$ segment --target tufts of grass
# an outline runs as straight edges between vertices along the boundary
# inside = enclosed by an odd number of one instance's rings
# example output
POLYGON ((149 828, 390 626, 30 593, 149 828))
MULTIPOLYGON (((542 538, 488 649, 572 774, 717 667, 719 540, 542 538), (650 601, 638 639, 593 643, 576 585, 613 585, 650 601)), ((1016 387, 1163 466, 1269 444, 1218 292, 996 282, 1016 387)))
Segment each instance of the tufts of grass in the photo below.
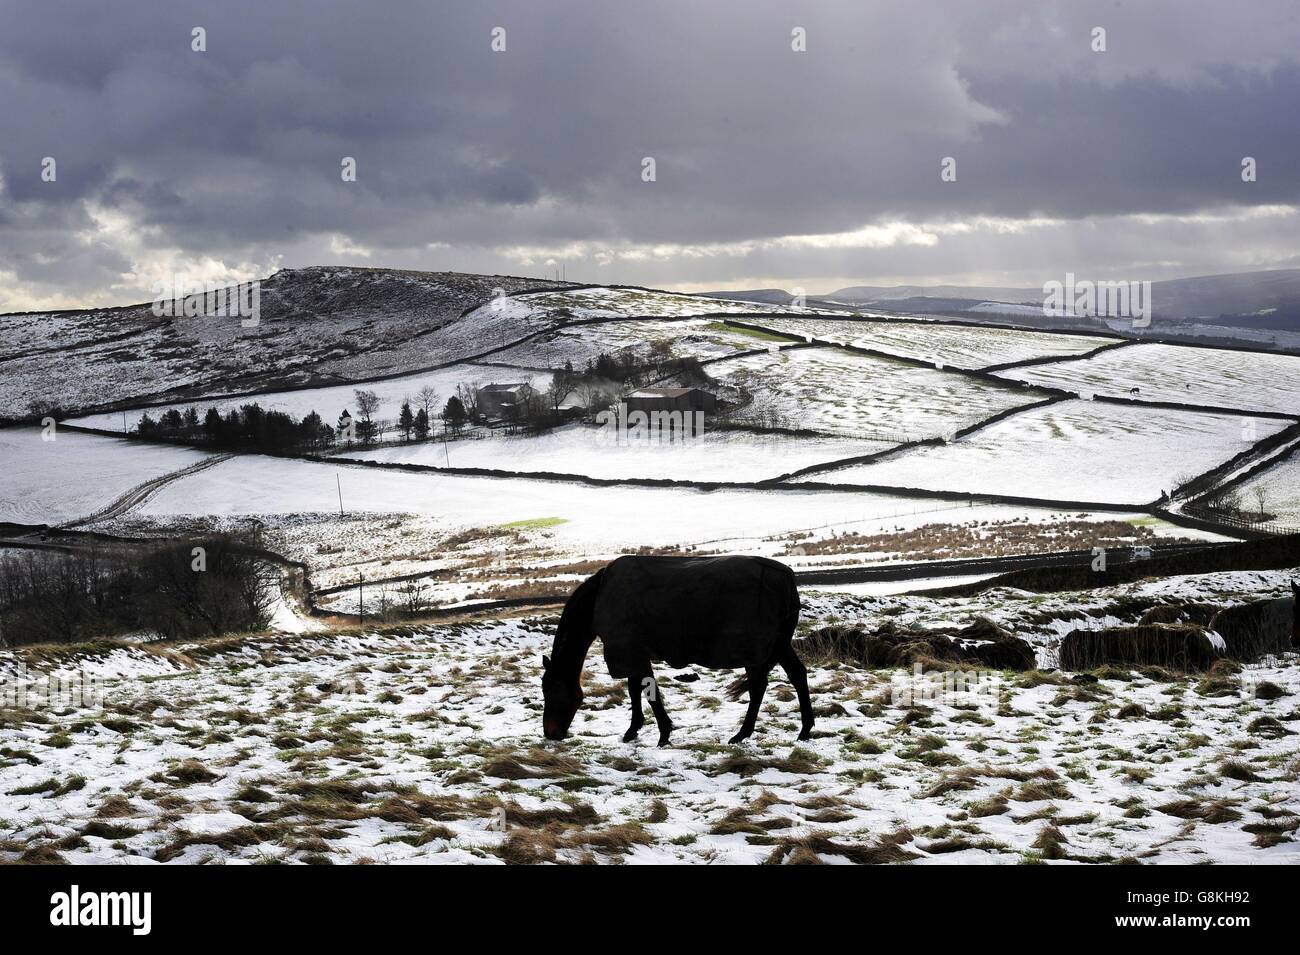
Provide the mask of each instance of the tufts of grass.
POLYGON ((881 837, 875 844, 867 845, 839 842, 830 833, 816 832, 797 838, 779 840, 766 860, 767 864, 816 864, 822 861, 820 856, 833 856, 845 858, 853 863, 873 865, 905 862, 920 858, 919 854, 903 847, 905 843, 912 841, 914 835, 905 829, 881 837))

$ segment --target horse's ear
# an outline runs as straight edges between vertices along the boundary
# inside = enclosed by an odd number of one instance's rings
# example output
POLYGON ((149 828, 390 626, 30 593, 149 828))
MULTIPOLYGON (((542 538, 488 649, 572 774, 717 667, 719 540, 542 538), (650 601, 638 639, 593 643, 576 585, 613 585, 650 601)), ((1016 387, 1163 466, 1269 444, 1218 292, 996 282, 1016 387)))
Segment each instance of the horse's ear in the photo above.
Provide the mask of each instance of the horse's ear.
POLYGON ((550 662, 550 658, 543 654, 542 660, 543 664, 543 668, 545 669, 549 668, 550 662))

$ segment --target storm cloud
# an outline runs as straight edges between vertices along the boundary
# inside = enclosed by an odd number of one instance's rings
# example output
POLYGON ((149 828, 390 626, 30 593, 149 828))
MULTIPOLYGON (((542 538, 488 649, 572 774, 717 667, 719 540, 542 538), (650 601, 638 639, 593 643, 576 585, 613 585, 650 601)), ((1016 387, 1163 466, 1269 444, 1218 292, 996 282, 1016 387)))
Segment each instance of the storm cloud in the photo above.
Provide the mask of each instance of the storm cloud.
POLYGON ((1033 285, 1067 271, 1136 279, 1296 265, 1300 217, 1300 14, 1289 0, 1262 0, 1245 8, 1204 0, 1088 3, 991 0, 913 4, 555 0, 512 2, 82 2, 0 4, 0 309, 136 302, 177 271, 201 279, 246 279, 280 267, 330 263, 546 275, 562 264, 569 278, 700 289, 778 284, 821 292, 846 284, 935 281, 1033 285), (943 157, 956 159, 956 182, 940 181, 943 157), (341 179, 342 157, 356 158, 356 182, 341 179), (1241 181, 1245 156, 1257 161, 1258 181, 1241 181), (655 158, 656 181, 642 180, 643 158, 655 158), (57 161, 56 181, 41 178, 46 156, 57 161), (192 50, 193 30, 203 28, 207 51, 192 50), (504 29, 505 51, 492 50, 493 29, 504 29), (791 49, 795 29, 806 34, 806 52, 791 49), (1096 27, 1105 29, 1105 52, 1094 51, 1096 27))

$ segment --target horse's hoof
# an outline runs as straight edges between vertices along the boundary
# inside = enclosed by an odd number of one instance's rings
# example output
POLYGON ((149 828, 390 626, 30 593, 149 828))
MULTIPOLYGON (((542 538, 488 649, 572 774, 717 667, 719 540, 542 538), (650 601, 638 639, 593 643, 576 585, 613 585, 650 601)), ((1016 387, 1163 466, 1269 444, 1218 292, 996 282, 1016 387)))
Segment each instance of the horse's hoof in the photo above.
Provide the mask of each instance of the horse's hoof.
POLYGON ((638 734, 638 730, 634 729, 628 729, 623 736, 623 743, 630 743, 634 741, 638 734))
POLYGON ((670 742, 668 735, 664 735, 659 738, 658 745, 660 747, 665 747, 669 746, 670 742))
POLYGON ((729 741, 729 744, 734 745, 743 742, 750 734, 743 731, 736 733, 729 741))
POLYGON ((804 729, 797 737, 797 741, 807 741, 812 738, 812 734, 811 729, 804 729))

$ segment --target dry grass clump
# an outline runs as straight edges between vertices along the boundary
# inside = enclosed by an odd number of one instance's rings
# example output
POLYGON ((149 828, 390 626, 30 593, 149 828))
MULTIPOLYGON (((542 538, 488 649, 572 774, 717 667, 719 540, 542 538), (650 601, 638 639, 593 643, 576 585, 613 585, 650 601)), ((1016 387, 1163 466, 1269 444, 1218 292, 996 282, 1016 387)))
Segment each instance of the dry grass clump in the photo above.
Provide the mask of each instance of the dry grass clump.
POLYGON ((1265 715, 1255 718, 1247 727, 1247 731, 1253 735, 1261 736, 1271 739, 1277 739, 1293 734, 1286 726, 1274 717, 1265 715))
POLYGON ((1300 826, 1300 816, 1266 822, 1246 824, 1242 830, 1255 836, 1252 845, 1259 848, 1267 848, 1281 843, 1294 841, 1293 835, 1300 826))
POLYGON ((1254 686, 1254 696, 1258 699, 1269 701, 1275 700, 1288 695, 1287 691, 1277 684, 1270 681, 1262 681, 1254 686))
POLYGON ((1199 820, 1214 824, 1219 824, 1237 821, 1242 818, 1242 814, 1234 808, 1234 802, 1227 800, 1216 800, 1205 803, 1195 799, 1183 799, 1155 807, 1162 813, 1186 820, 1199 820))
POLYGON ((593 830, 552 822, 541 828, 513 828, 495 852, 506 863, 515 865, 557 862, 557 853, 561 850, 591 849, 613 855, 624 854, 636 846, 653 844, 653 840, 639 824, 625 824, 593 830))
POLYGON ((1026 783, 1036 779, 1052 782, 1059 778, 1056 772, 1049 767, 1040 767, 1032 769, 1023 769, 1008 767, 980 766, 982 767, 964 767, 945 774, 920 795, 923 799, 935 798, 950 792, 974 789, 981 779, 994 778, 1026 783))
POLYGON ((1020 802, 1030 802, 1071 798, 1071 794, 1068 788, 1059 780, 1046 780, 1026 782, 1009 797, 1013 800, 1020 802))
POLYGON ((727 756, 707 769, 709 775, 717 776, 732 773, 745 777, 754 776, 768 769, 794 774, 805 775, 818 772, 820 765, 818 758, 810 752, 796 747, 786 757, 769 757, 748 753, 738 753, 727 756))
POLYGON ((288 829, 284 826, 272 824, 243 826, 221 833, 193 834, 185 833, 155 852, 154 859, 160 862, 166 862, 179 856, 187 849, 194 846, 209 846, 227 852, 260 845, 264 843, 277 841, 285 835, 288 829))
POLYGON ((1057 826, 1049 824, 1044 827, 1030 847, 1038 852, 1042 859, 1054 860, 1069 858, 1066 849, 1068 842, 1064 834, 1057 826))
POLYGON ((731 809, 710 828, 710 833, 718 835, 745 834, 761 835, 774 830, 790 828, 794 824, 792 819, 786 817, 760 818, 769 807, 780 802, 779 798, 769 792, 765 792, 747 805, 731 809))
POLYGON ((782 864, 789 863, 816 864, 822 861, 819 857, 825 855, 842 857, 855 864, 871 865, 907 862, 920 857, 919 853, 903 848, 903 844, 912 841, 914 835, 908 830, 904 829, 881 837, 874 845, 850 844, 836 841, 830 833, 816 832, 797 838, 779 840, 765 864, 782 864))
POLYGON ((211 782, 221 778, 219 774, 212 771, 199 761, 191 758, 183 760, 169 770, 150 777, 151 781, 158 782, 166 782, 177 787, 207 782, 211 782))
POLYGON ((139 816, 143 814, 142 810, 135 806, 123 795, 115 794, 105 799, 98 807, 98 817, 102 819, 109 819, 139 816))
POLYGON ((544 778, 556 778, 583 774, 586 770, 582 763, 570 757, 539 748, 533 748, 523 752, 502 751, 490 756, 479 769, 484 775, 499 779, 514 780, 544 778))
POLYGON ((17 859, 17 864, 30 865, 67 865, 67 861, 57 850, 53 844, 47 843, 28 847, 17 859))
POLYGON ((1219 771, 1222 776, 1244 782, 1260 782, 1267 781, 1265 777, 1260 776, 1247 764, 1239 761, 1227 760, 1220 764, 1219 771))

